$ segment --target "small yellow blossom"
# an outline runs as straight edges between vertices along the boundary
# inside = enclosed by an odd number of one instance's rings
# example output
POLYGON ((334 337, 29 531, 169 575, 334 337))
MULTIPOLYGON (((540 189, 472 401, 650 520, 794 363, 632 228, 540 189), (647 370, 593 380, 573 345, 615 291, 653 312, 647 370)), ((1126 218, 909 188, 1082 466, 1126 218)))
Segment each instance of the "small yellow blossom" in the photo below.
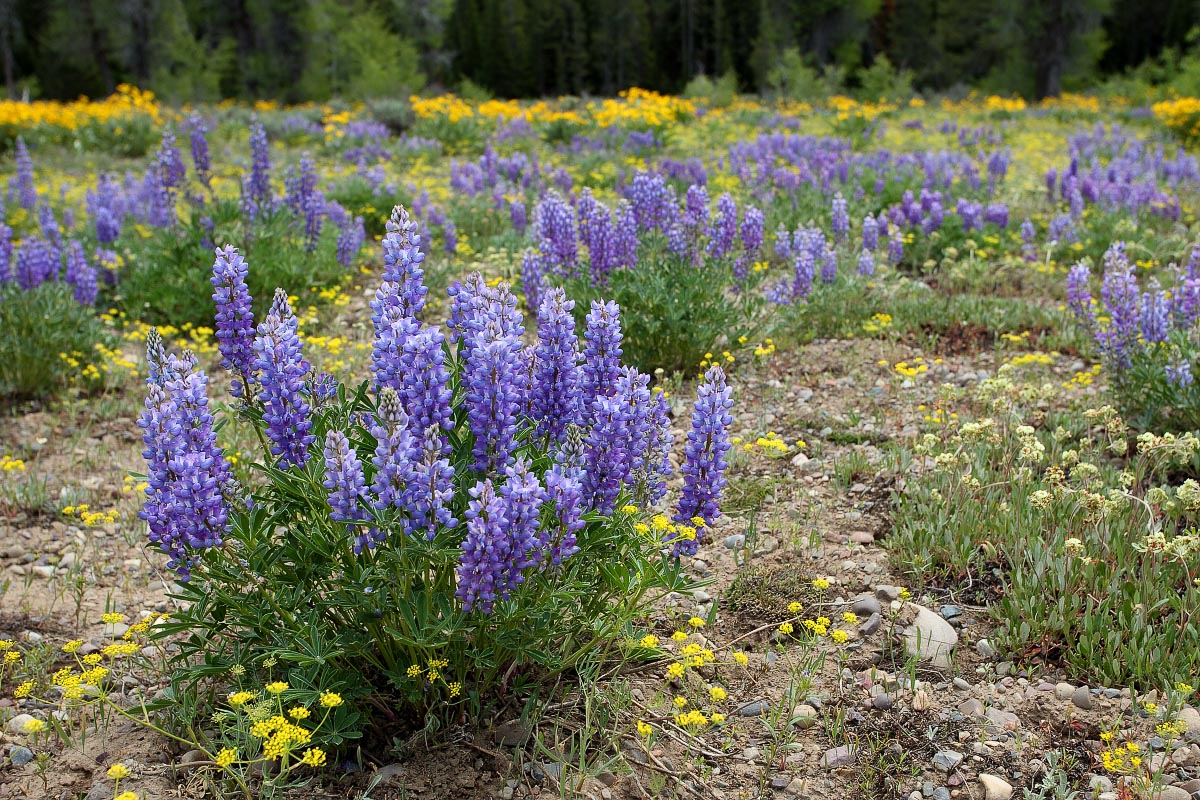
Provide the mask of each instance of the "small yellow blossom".
POLYGON ((226 747, 221 750, 215 757, 215 762, 218 767, 227 768, 235 762, 236 758, 236 750, 226 747))
POLYGON ((653 730, 652 726, 645 721, 639 720, 637 723, 637 730, 639 735, 643 738, 647 738, 652 734, 653 730))
POLYGON ((320 703, 323 707, 330 708, 336 707, 343 704, 343 698, 337 693, 325 691, 321 694, 320 703))
POLYGON ((714 686, 709 689, 709 697, 715 702, 722 702, 727 699, 727 693, 725 689, 719 686, 714 686))
POLYGON ((112 780, 121 780, 129 777, 131 774, 130 770, 124 765, 119 763, 116 763, 109 767, 106 773, 107 777, 112 780))
POLYGON ((287 683, 282 681, 275 681, 268 684, 264 687, 267 692, 273 695, 278 695, 288 690, 289 687, 287 683))

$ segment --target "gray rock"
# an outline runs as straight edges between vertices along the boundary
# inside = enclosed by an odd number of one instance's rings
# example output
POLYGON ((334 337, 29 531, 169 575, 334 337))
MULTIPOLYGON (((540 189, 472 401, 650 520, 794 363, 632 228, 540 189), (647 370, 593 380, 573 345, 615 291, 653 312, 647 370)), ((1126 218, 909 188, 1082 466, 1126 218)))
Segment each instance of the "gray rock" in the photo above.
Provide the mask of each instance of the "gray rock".
POLYGON ((1200 711, 1191 706, 1183 706, 1177 714, 1177 718, 1185 723, 1187 727, 1187 734, 1190 736, 1200 736, 1200 711))
POLYGON ((741 534, 733 534, 725 538, 723 543, 725 547, 731 550, 736 550, 745 546, 745 536, 741 534))
POLYGON ((827 750, 821 758, 821 765, 828 769, 833 769, 848 766, 854 763, 858 749, 852 745, 845 745, 827 750))
POLYGON ((884 693, 874 697, 871 702, 872 706, 877 710, 887 710, 891 708, 893 704, 893 700, 888 694, 884 693))
POLYGON ((972 689, 972 685, 964 679, 956 676, 952 681, 952 685, 957 689, 964 691, 968 691, 972 689))
POLYGON ((976 649, 980 656, 987 660, 993 660, 998 654, 987 639, 981 639, 976 642, 976 649))
POLYGON ((1004 732, 1020 730, 1021 726, 1021 720, 1016 714, 993 707, 986 710, 985 717, 987 721, 985 728, 986 732, 991 735, 998 735, 1004 732))
POLYGON ((932 800, 951 800, 951 795, 949 789, 945 787, 936 787, 932 795, 932 800))
POLYGON ((1152 795, 1152 800, 1192 800, 1191 795, 1186 791, 1176 786, 1167 785, 1162 787, 1159 791, 1152 795))
POLYGON ((900 587, 892 585, 879 585, 875 587, 875 595, 879 600, 889 602, 899 599, 900 591, 900 587))
POLYGON ((769 783, 770 787, 776 791, 785 789, 789 786, 791 781, 787 776, 776 776, 772 777, 769 783))
POLYGON ((1008 782, 997 776, 986 773, 981 773, 978 777, 980 782, 984 789, 984 794, 985 800, 1008 800, 1012 797, 1014 789, 1008 782))
POLYGON ((943 605, 940 611, 941 615, 944 619, 949 620, 962 616, 962 612, 961 609, 953 605, 943 605))
POLYGON ((858 632, 861 637, 869 636, 878 631, 881 626, 882 619, 880 613, 876 613, 871 615, 858 627, 858 632))
POLYGON ((493 733, 495 741, 502 747, 517 747, 522 745, 529 739, 531 732, 527 727, 518 722, 513 722, 498 725, 493 733))
POLYGON ((803 704, 796 707, 793 711, 792 724, 802 730, 806 730, 815 726, 818 720, 818 711, 812 705, 803 704))
POLYGON ((877 614, 881 613, 881 608, 879 600, 871 594, 863 594, 856 598, 853 603, 851 609, 854 613, 861 616, 868 617, 873 614, 877 614))
POLYGON ((1092 700, 1088 685, 1083 685, 1075 689, 1071 696, 1072 703, 1077 707, 1083 710, 1090 710, 1092 707, 1092 700))
POLYGON ((906 651, 909 655, 930 663, 936 668, 949 669, 951 665, 951 654, 958 641, 958 634, 948 622, 926 607, 916 605, 917 614, 914 620, 904 631, 904 640, 906 651))
POLYGON ((34 754, 29 748, 22 746, 14 746, 8 756, 12 764, 17 767, 23 766, 31 762, 34 758, 34 754))
POLYGON ((982 718, 985 713, 984 705, 977 699, 971 698, 959 705, 958 710, 963 716, 969 719, 975 719, 982 718))
POLYGON ((760 700, 754 700, 738 708, 736 714, 743 717, 753 717, 765 715, 769 708, 767 702, 760 700))
POLYGON ((6 730, 11 733, 18 734, 24 734, 24 726, 35 718, 31 715, 26 713, 22 713, 11 718, 6 725, 6 730))
POLYGON ((1055 685, 1055 695, 1057 699, 1065 701, 1071 699, 1075 689, 1073 685, 1064 682, 1060 682, 1055 685))
POLYGON ((1088 788, 1091 792, 1098 793, 1109 792, 1115 790, 1112 781, 1106 776, 1096 774, 1092 774, 1088 780, 1088 788))
POLYGON ((953 750, 938 751, 933 757, 932 762, 935 768, 944 773, 949 773, 958 767, 964 759, 964 754, 953 750))

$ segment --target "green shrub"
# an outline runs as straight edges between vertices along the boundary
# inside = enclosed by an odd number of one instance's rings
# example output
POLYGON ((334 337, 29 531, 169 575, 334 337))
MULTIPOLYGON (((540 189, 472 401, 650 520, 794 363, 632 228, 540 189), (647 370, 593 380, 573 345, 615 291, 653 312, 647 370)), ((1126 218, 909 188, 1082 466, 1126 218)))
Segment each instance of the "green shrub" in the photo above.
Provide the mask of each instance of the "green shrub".
POLYGON ((314 252, 306 252, 302 223, 283 208, 247 224, 236 200, 214 202, 210 207, 211 230, 202 219, 178 222, 175 226, 154 230, 149 238, 141 239, 136 232, 119 240, 128 247, 115 298, 130 318, 161 325, 210 325, 213 311, 211 278, 214 256, 212 240, 233 242, 254 267, 248 279, 252 296, 268 299, 276 286, 294 287, 297 295, 304 296, 309 290, 338 286, 348 273, 336 259, 337 231, 327 224, 314 252))
POLYGON ((65 388, 69 380, 80 371, 68 359, 91 361, 96 355, 96 344, 111 345, 111 341, 91 308, 81 306, 74 298, 71 286, 51 281, 29 291, 22 290, 13 283, 0 285, 0 398, 14 400, 46 398, 65 388))
POLYGON ((688 82, 683 92, 685 98, 702 101, 710 107, 726 107, 732 104, 736 98, 737 90, 737 78, 735 73, 730 69, 715 82, 707 76, 702 74, 697 76, 688 82))
POLYGON ((574 310, 581 325, 593 299, 615 301, 621 309, 624 337, 622 346, 625 360, 644 371, 693 374, 709 363, 725 363, 724 351, 733 354, 757 343, 756 339, 764 332, 770 309, 752 277, 740 291, 733 291, 734 279, 731 265, 722 260, 698 266, 653 245, 643 250, 637 267, 613 271, 606 286, 595 286, 588 276, 568 280, 567 293, 578 301, 574 310))

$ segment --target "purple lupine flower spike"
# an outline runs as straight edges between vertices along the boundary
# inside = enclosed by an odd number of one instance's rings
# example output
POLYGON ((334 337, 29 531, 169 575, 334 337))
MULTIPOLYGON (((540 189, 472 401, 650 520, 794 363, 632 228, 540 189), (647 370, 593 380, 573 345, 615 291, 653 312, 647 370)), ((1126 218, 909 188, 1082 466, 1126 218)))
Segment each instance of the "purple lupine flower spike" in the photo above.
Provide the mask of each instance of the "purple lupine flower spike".
POLYGON ((584 379, 572 313, 574 301, 568 300, 562 288, 555 287, 549 291, 538 309, 538 341, 534 363, 531 404, 531 414, 537 425, 538 435, 546 437, 553 442, 561 442, 569 426, 580 423, 580 385, 584 379))
POLYGON ((850 228, 850 223, 847 202, 843 196, 839 193, 834 198, 832 202, 832 229, 835 241, 840 243, 845 241, 848 236, 850 228))
POLYGON ((862 225, 862 248, 873 253, 878 249, 879 231, 878 224, 873 215, 869 214, 864 218, 862 225))
POLYGON ((369 516, 368 510, 369 500, 362 464, 345 433, 339 430, 331 430, 327 432, 324 450, 325 466, 325 477, 322 485, 329 492, 328 499, 331 510, 331 519, 345 524, 347 530, 354 538, 353 550, 356 555, 361 553, 364 547, 372 549, 385 538, 378 529, 368 524, 369 516))
POLYGON ((409 419, 402 406, 399 395, 392 389, 388 388, 381 391, 377 418, 370 429, 377 443, 372 462, 375 468, 375 475, 372 490, 375 497, 374 506, 378 509, 390 507, 403 508, 408 492, 412 491, 415 481, 414 461, 419 455, 416 442, 410 430, 409 419))
POLYGON ((204 119, 198 115, 193 115, 189 120, 188 126, 189 132, 189 141, 193 164, 197 178, 205 187, 209 187, 211 183, 211 162, 207 137, 208 130, 204 119))
MULTIPOLYGON (((728 430, 733 420, 729 410, 733 407, 732 390, 726 385, 724 373, 718 365, 709 369, 702 384, 698 388, 682 471, 684 483, 675 517, 676 521, 688 525, 696 518, 703 519, 705 526, 710 525, 720 516, 719 499, 725 484, 726 455, 729 449, 728 430)), ((698 527, 696 540, 680 540, 675 548, 682 556, 695 554, 704 527, 698 527)))
POLYGON ((431 425, 424 431, 419 452, 414 464, 412 483, 405 494, 404 505, 407 516, 403 523, 406 535, 421 534, 431 541, 435 538, 440 527, 450 528, 458 524, 449 507, 454 497, 454 469, 443 453, 443 442, 439 427, 431 425))
POLYGON ((254 343, 255 359, 254 369, 260 373, 260 395, 263 405, 263 419, 266 424, 266 433, 271 442, 270 452, 277 457, 279 469, 307 464, 309 446, 316 438, 309 432, 311 427, 310 408, 302 390, 311 365, 303 358, 298 321, 283 290, 277 288, 273 304, 264 321, 258 327, 258 334, 254 343))
POLYGON ((509 522, 505 515, 506 505, 497 493, 490 479, 479 483, 468 491, 471 497, 466 514, 467 534, 462 546, 462 553, 457 571, 458 581, 457 595, 462 601, 464 610, 468 612, 476 608, 490 614, 502 590, 510 554, 510 544, 507 533, 509 522))
POLYGON ((463 381, 466 390, 464 400, 470 429, 474 437, 473 453, 475 470, 489 474, 501 470, 511 461, 521 400, 517 379, 519 365, 520 341, 511 336, 492 336, 485 332, 478 335, 465 366, 463 381))
POLYGON ((541 565, 546 555, 539 532, 540 513, 547 496, 544 488, 536 475, 531 471, 529 462, 523 458, 518 458, 505 469, 505 481, 499 492, 505 503, 505 516, 508 522, 507 532, 510 542, 510 557, 506 584, 503 588, 504 596, 525 581, 522 572, 528 568, 541 565))
POLYGON ((255 361, 254 347, 255 329, 250 296, 246 282, 249 267, 236 248, 227 245, 216 250, 211 283, 214 289, 213 298, 216 305, 215 328, 223 367, 237 374, 231 390, 234 397, 241 397, 244 388, 253 388, 254 365, 255 361))
POLYGON ((71 240, 68 245, 65 260, 64 280, 73 287, 73 297, 81 306, 94 306, 98 293, 97 271, 88 261, 81 244, 76 240, 71 240))
POLYGON ((620 366, 622 337, 619 306, 613 302, 593 301, 585 325, 585 343, 583 361, 583 383, 580 395, 585 413, 590 411, 594 398, 609 394, 619 374, 620 366))
POLYGON ((32 159, 23 138, 18 136, 15 149, 16 176, 13 180, 13 193, 21 206, 28 211, 32 212, 37 205, 38 199, 36 187, 34 180, 34 167, 32 159))

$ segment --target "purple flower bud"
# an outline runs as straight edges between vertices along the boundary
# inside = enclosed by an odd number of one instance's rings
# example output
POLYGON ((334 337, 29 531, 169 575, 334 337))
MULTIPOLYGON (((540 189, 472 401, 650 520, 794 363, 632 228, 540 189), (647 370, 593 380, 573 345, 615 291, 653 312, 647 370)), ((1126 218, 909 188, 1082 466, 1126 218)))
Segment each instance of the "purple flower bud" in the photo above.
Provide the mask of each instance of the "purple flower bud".
POLYGON ((98 292, 97 271, 88 261, 81 244, 75 240, 71 240, 68 245, 65 260, 64 280, 72 286, 74 299, 82 306, 94 306, 98 292))
POLYGON ((580 424, 580 388, 584 378, 572 314, 575 302, 567 299, 563 290, 555 287, 548 292, 538 311, 538 342, 535 353, 531 399, 531 415, 537 426, 537 434, 554 442, 562 441, 569 426, 580 424))
POLYGON ((583 378, 580 395, 585 414, 592 409, 593 399, 610 393, 620 372, 622 334, 620 324, 620 308, 615 302, 592 301, 591 310, 585 319, 585 341, 582 370, 583 378))
POLYGON ((405 509, 408 515, 403 524, 406 535, 414 535, 419 532, 430 541, 434 540, 439 527, 451 528, 458 524, 449 509, 454 497, 454 469, 443 455, 443 443, 439 427, 430 425, 424 432, 418 457, 413 467, 413 479, 405 495, 405 509))
POLYGON ((869 214, 864 219, 862 225, 862 248, 867 251, 873 252, 878 249, 879 232, 878 225, 873 215, 869 214))
POLYGON ((463 381, 466 390, 464 400, 470 429, 474 437, 473 453, 475 470, 486 473, 500 470, 511 462, 517 419, 522 399, 518 384, 520 342, 513 336, 495 336, 486 331, 478 335, 465 366, 463 381))
POLYGON ((848 236, 850 228, 850 223, 848 211, 847 202, 843 196, 839 193, 834 198, 832 202, 832 229, 835 241, 840 243, 845 241, 848 236))

